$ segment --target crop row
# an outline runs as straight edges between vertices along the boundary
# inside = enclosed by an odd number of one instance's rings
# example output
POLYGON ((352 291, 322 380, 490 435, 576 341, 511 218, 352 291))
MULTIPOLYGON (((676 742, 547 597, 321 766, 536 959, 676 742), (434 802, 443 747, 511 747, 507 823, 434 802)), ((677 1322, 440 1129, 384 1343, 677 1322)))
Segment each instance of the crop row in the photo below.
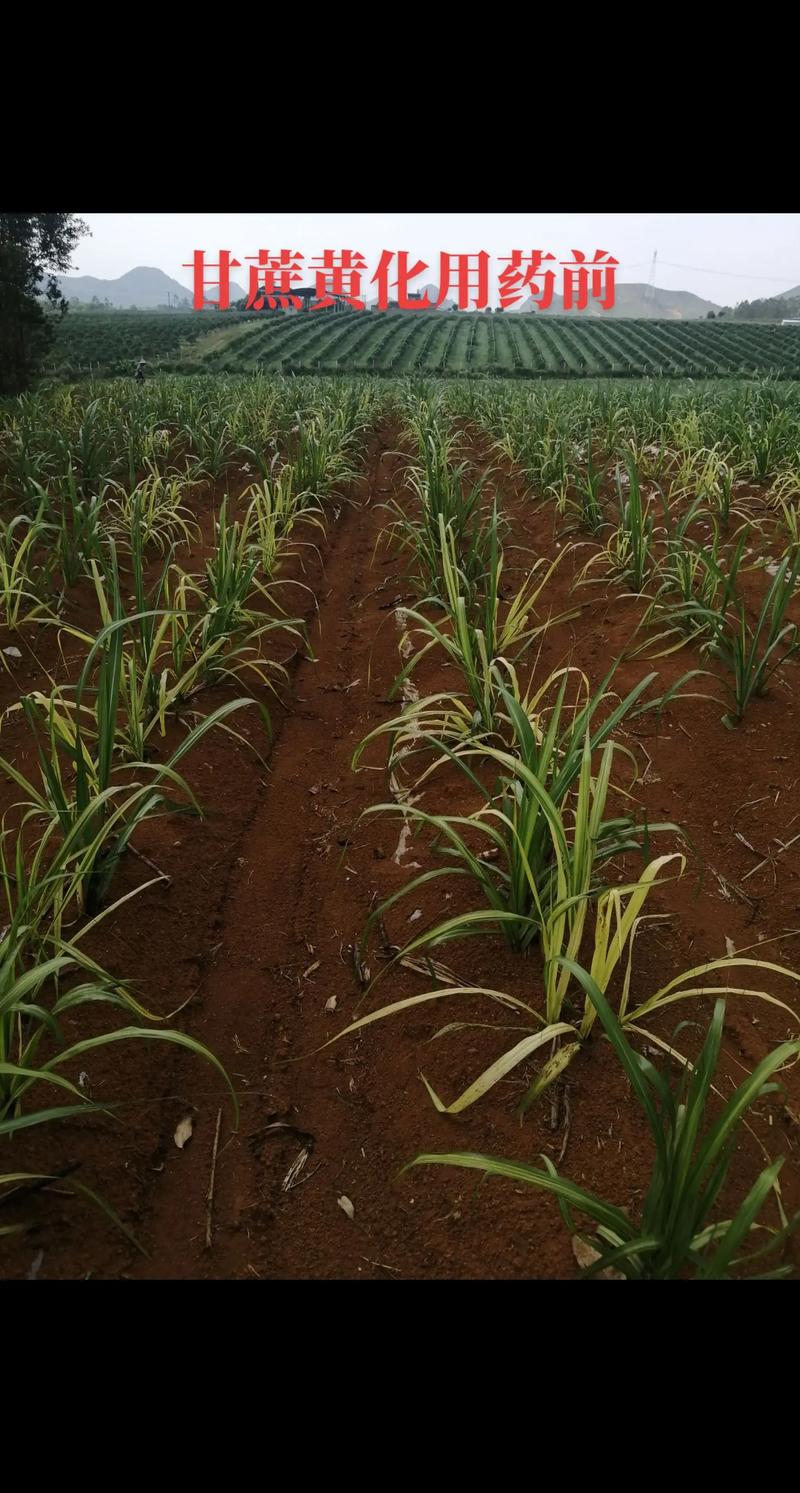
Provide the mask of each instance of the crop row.
MULTIPOLYGON (((168 881, 157 869, 124 895, 117 894, 118 873, 148 821, 174 810, 202 817, 202 807, 184 775, 184 761, 212 731, 226 730, 258 752, 229 722, 240 711, 253 711, 269 729, 268 699, 288 676, 271 655, 275 636, 306 643, 305 623, 286 609, 282 575, 300 525, 322 532, 330 519, 329 495, 355 475, 362 432, 373 420, 373 394, 363 387, 334 395, 321 384, 270 383, 256 377, 247 382, 174 379, 132 390, 127 380, 26 396, 9 406, 0 422, 0 612, 6 673, 28 648, 40 677, 0 715, 0 781, 14 794, 0 825, 0 881, 5 906, 0 943, 0 1141, 7 1165, 0 1164, 0 1201, 52 1179, 20 1168, 18 1132, 80 1118, 99 1109, 82 1084, 84 1054, 115 1043, 170 1042, 211 1063, 227 1082, 236 1114, 237 1098, 215 1055, 185 1031, 171 1028, 141 1004, 128 980, 99 965, 87 950, 93 930, 139 893, 168 881), (194 499, 227 480, 229 474, 245 478, 240 499, 214 497, 213 543, 204 543, 194 499), (56 630, 70 636, 75 673, 60 683, 38 656, 56 630), (74 587, 86 586, 96 602, 92 623, 75 621, 74 587)), ((65 1188, 111 1213, 106 1203, 78 1179, 65 1188)))
POLYGON ((416 371, 449 375, 485 374, 519 378, 668 376, 675 377, 751 376, 771 372, 786 378, 800 378, 800 336, 795 328, 763 324, 623 320, 507 314, 415 313, 274 314, 260 313, 98 313, 67 316, 57 324, 45 371, 60 377, 75 377, 90 371, 105 376, 128 373, 141 357, 155 366, 235 372, 256 371, 323 373, 369 372, 401 375, 416 371))
MULTIPOLYGON (((672 706, 695 670, 652 699, 656 672, 645 673, 626 693, 617 691, 616 662, 596 689, 579 669, 559 667, 546 678, 539 665, 545 633, 578 612, 553 613, 548 589, 570 546, 522 566, 522 581, 504 579, 504 545, 520 550, 496 496, 489 507, 473 462, 453 459, 460 436, 440 385, 405 389, 406 438, 417 447, 410 468, 412 496, 392 503, 389 536, 406 551, 415 601, 401 609, 400 669, 389 695, 402 701, 399 713, 373 730, 355 751, 356 770, 384 743, 389 797, 365 812, 391 817, 414 834, 417 872, 371 910, 358 947, 362 964, 377 930, 391 951, 363 995, 372 1006, 331 1039, 337 1042, 377 1022, 418 1019, 422 1010, 452 1011, 455 1018, 436 1032, 439 1039, 480 1028, 495 1032, 500 1053, 448 1101, 421 1075, 428 1097, 439 1114, 462 1116, 523 1074, 520 1118, 579 1060, 590 1063, 593 1043, 604 1034, 627 1077, 653 1143, 651 1183, 632 1209, 622 1208, 562 1174, 546 1154, 537 1165, 463 1150, 420 1154, 409 1165, 463 1167, 553 1194, 592 1274, 612 1270, 630 1278, 724 1278, 778 1250, 800 1222, 778 1206, 778 1227, 763 1220, 784 1159, 769 1160, 747 1194, 724 1197, 729 1216, 720 1219, 718 1202, 748 1108, 771 1091, 771 1077, 800 1056, 797 1015, 788 1004, 792 1036, 764 1056, 731 1094, 720 1092, 719 1063, 727 999, 775 1001, 752 983, 778 974, 792 992, 800 975, 769 960, 729 954, 684 971, 654 989, 636 970, 637 932, 652 915, 651 895, 683 876, 692 827, 641 819, 630 791, 638 770, 629 746, 637 716, 672 706), (456 940, 503 939, 516 961, 537 953, 536 973, 522 963, 524 997, 459 980, 430 956, 456 940), (419 928, 399 947, 389 945, 382 923, 406 897, 417 899, 434 881, 469 891, 469 906, 419 928), (372 997, 401 960, 431 981, 426 992, 376 1006, 372 997), (699 1055, 683 1050, 691 1015, 709 995, 716 998, 699 1055), (447 811, 447 782, 457 780, 476 803, 472 812, 447 811), (436 657, 448 668, 446 688, 424 694, 425 670, 436 657), (675 1006, 688 1012, 667 1043, 660 1034, 659 1015, 674 1021, 675 1006), (576 1212, 592 1221, 588 1231, 576 1222, 576 1212)), ((708 568, 727 588, 708 639, 710 654, 728 663, 741 642, 747 687, 735 719, 800 647, 800 630, 786 618, 800 570, 797 533, 767 590, 757 628, 748 631, 746 610, 736 604, 736 583, 745 548, 741 539, 730 565, 708 568)), ((735 515, 712 507, 726 491, 719 465, 683 471, 685 448, 662 446, 660 475, 675 521, 690 496, 721 539, 735 515)), ((605 519, 589 440, 563 514, 597 533, 605 519)), ((627 493, 618 485, 620 527, 630 561, 643 534, 639 431, 627 463, 627 493)), ((680 554, 704 555, 702 540, 668 546, 660 596, 681 587, 684 576, 669 563, 680 554)), ((712 609, 694 594, 704 583, 702 566, 689 579, 696 636, 705 637, 712 609)), ((745 517, 747 541, 752 545, 759 532, 745 517)), ((773 417, 768 392, 758 414, 773 417)), ((791 1273, 785 1264, 766 1275, 791 1273)))
POLYGON ((743 326, 708 322, 610 321, 595 317, 554 318, 531 315, 384 313, 352 313, 335 316, 265 316, 263 327, 243 340, 233 337, 213 366, 231 371, 259 367, 266 370, 323 373, 344 372, 483 374, 523 377, 657 376, 690 377, 741 376, 772 372, 791 378, 800 376, 800 337, 795 329, 766 325, 743 326))
MULTIPOLYGON (((141 359, 156 364, 178 357, 182 351, 220 327, 220 315, 215 312, 197 312, 151 313, 135 311, 106 313, 99 312, 71 313, 54 320, 53 339, 45 358, 44 373, 63 377, 72 377, 90 372, 103 376, 132 373, 134 365, 141 359)), ((232 327, 249 318, 243 313, 228 312, 224 318, 224 327, 232 327)))

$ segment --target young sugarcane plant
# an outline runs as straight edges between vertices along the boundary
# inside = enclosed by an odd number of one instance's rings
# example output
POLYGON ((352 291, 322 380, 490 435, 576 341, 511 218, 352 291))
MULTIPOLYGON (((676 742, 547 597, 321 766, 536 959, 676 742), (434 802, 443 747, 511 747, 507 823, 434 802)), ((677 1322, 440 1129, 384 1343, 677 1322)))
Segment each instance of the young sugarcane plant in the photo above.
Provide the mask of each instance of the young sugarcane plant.
POLYGON ((687 640, 699 640, 706 653, 725 628, 728 611, 738 596, 737 581, 744 554, 746 536, 742 535, 726 570, 722 565, 719 531, 715 521, 710 545, 691 539, 686 530, 693 514, 693 508, 678 524, 668 540, 667 551, 661 567, 662 579, 654 598, 644 615, 640 627, 646 629, 655 618, 668 626, 652 642, 680 633, 680 640, 652 656, 657 658, 681 648, 687 640))
POLYGON ((195 453, 190 462, 189 468, 193 479, 198 480, 208 477, 215 481, 220 479, 232 464, 235 448, 227 423, 214 425, 198 424, 196 428, 185 427, 180 433, 192 447, 195 453))
MULTIPOLYGON (((132 762, 145 760, 148 755, 147 740, 157 720, 163 735, 167 709, 173 703, 168 688, 168 673, 161 662, 164 643, 172 618, 164 603, 173 549, 168 551, 149 595, 145 591, 144 570, 144 542, 141 529, 136 525, 132 534, 132 558, 135 616, 128 620, 122 597, 120 576, 115 547, 109 540, 109 553, 102 565, 92 560, 91 567, 103 627, 121 624, 121 647, 115 653, 119 674, 116 744, 124 758, 132 762), (124 636, 124 624, 130 619, 129 637, 124 636)), ((92 648, 95 638, 70 627, 70 632, 92 648)), ((86 725, 91 730, 91 714, 86 725)))
POLYGON ((335 486, 351 480, 357 474, 347 454, 348 441, 345 432, 319 415, 304 421, 298 414, 297 423, 292 432, 296 439, 294 451, 294 463, 299 490, 312 494, 316 503, 327 497, 335 486))
POLYGON ((293 554, 306 547, 317 548, 306 541, 292 540, 292 534, 298 519, 325 534, 325 522, 322 509, 312 502, 310 494, 297 491, 294 485, 294 468, 285 465, 279 472, 268 477, 260 484, 253 484, 244 495, 244 501, 249 500, 245 522, 253 547, 257 550, 260 568, 264 578, 269 581, 276 575, 282 554, 291 543, 293 554))
MULTIPOLYGON (((451 1102, 445 1104, 424 1074, 420 1076, 435 1107, 441 1113, 458 1114, 473 1105, 535 1053, 548 1046, 555 1049, 528 1087, 519 1106, 522 1115, 580 1054, 589 1048, 598 1008, 597 992, 606 1003, 611 978, 622 963, 625 970, 617 1018, 620 1028, 644 1038, 650 1044, 680 1059, 680 1054, 641 1021, 658 1014, 680 1001, 727 995, 756 998, 780 1009, 797 1026, 797 1014, 784 1000, 751 988, 707 983, 708 977, 742 968, 773 973, 798 983, 800 974, 768 961, 736 955, 708 962, 684 972, 636 1006, 631 999, 633 947, 645 903, 671 862, 683 863, 683 856, 674 852, 649 863, 636 882, 606 890, 597 901, 590 972, 576 962, 585 927, 567 916, 576 903, 567 889, 567 876, 559 875, 558 890, 562 894, 542 923, 542 950, 544 958, 544 1014, 536 1005, 490 987, 471 985, 448 985, 397 1001, 353 1021, 323 1047, 376 1022, 440 1000, 488 1000, 513 1014, 527 1034, 512 1045, 451 1102), (585 996, 582 1021, 566 1020, 565 1000, 572 1004, 571 980, 577 981, 585 996)), ((476 1025, 484 1027, 498 1023, 457 1021, 435 1033, 439 1037, 476 1025)))
POLYGON ((34 558, 37 547, 47 545, 49 537, 49 526, 44 518, 44 511, 41 507, 33 520, 19 513, 6 524, 0 521, 0 605, 5 625, 12 630, 48 611, 47 603, 42 599, 42 568, 37 566, 34 558))
POLYGON ((200 534, 191 511, 180 502, 194 484, 190 479, 177 476, 167 477, 153 470, 128 493, 118 484, 114 484, 120 496, 108 504, 113 516, 107 526, 110 532, 145 550, 153 545, 162 555, 168 548, 173 551, 177 543, 188 544, 200 534))
MULTIPOLYGON (((213 1052, 190 1036, 158 1025, 161 1019, 138 1002, 124 984, 114 979, 78 947, 78 938, 71 941, 33 928, 20 920, 48 903, 34 887, 29 903, 17 901, 13 906, 13 920, 0 942, 0 1136, 10 1136, 22 1129, 111 1107, 92 1102, 81 1088, 62 1071, 86 1053, 119 1041, 154 1040, 181 1046, 212 1064, 227 1083, 236 1114, 239 1110, 230 1079, 213 1052), (96 1007, 109 1006, 136 1024, 67 1042, 61 1023, 68 1014, 71 1021, 82 1007, 96 1007), (41 1085, 41 1096, 54 1089, 54 1106, 27 1108, 26 1099, 41 1085), (42 1044, 47 1046, 48 1056, 42 1059, 42 1044)), ((8 873, 2 852, 2 875, 7 884, 8 873)))
POLYGON ((800 464, 782 471, 773 483, 767 495, 768 500, 772 506, 777 507, 784 503, 795 504, 800 500, 800 464))
POLYGON ((526 691, 522 689, 517 670, 504 658, 492 663, 491 679, 495 700, 494 718, 490 731, 481 730, 466 698, 447 692, 407 701, 401 713, 373 730, 357 747, 351 763, 356 771, 367 748, 380 737, 389 736, 388 772, 392 780, 400 766, 420 754, 433 759, 399 797, 406 798, 419 790, 429 776, 451 760, 444 746, 457 750, 463 746, 476 747, 481 741, 517 754, 519 740, 527 739, 523 719, 539 746, 538 757, 526 748, 521 754, 559 802, 577 778, 586 730, 590 728, 593 753, 626 716, 663 709, 695 674, 692 670, 682 676, 662 695, 642 705, 641 698, 658 676, 650 671, 622 700, 611 687, 619 661, 614 662, 594 694, 584 673, 573 667, 556 670, 540 684, 534 684, 535 671, 526 691), (565 701, 569 683, 577 680, 577 694, 569 704, 565 701), (597 722, 606 713, 602 726, 597 722))
POLYGON ((499 928, 512 950, 525 950, 538 936, 551 908, 560 899, 557 888, 576 900, 572 911, 582 914, 586 898, 597 891, 596 873, 603 861, 618 853, 638 848, 631 820, 602 821, 609 784, 614 745, 607 742, 596 779, 590 777, 591 754, 587 732, 575 808, 575 830, 569 841, 564 819, 538 777, 514 757, 486 745, 453 753, 443 747, 483 794, 486 806, 469 817, 432 814, 410 805, 383 804, 364 811, 398 815, 415 828, 429 827, 437 832, 436 847, 452 862, 444 869, 418 875, 373 911, 361 938, 364 944, 373 926, 400 899, 417 891, 437 875, 467 876, 486 902, 485 908, 446 919, 416 936, 396 957, 407 957, 415 950, 499 928), (505 771, 497 793, 486 790, 467 759, 480 758, 480 766, 495 763, 505 771), (469 840, 477 834, 488 842, 484 851, 472 850, 469 840))
POLYGON ((576 471, 574 485, 578 496, 580 508, 580 519, 584 526, 594 533, 600 528, 604 521, 603 509, 600 500, 602 484, 609 466, 608 461, 601 465, 597 462, 593 448, 593 432, 590 426, 587 436, 585 467, 576 471))
MULTIPOLYGON (((446 606, 447 586, 445 575, 446 551, 454 554, 465 593, 474 598, 484 582, 490 567, 493 536, 504 534, 507 528, 504 520, 498 516, 496 502, 490 515, 482 520, 480 503, 485 476, 454 502, 439 507, 429 500, 422 489, 418 489, 420 499, 418 515, 410 513, 403 504, 393 501, 385 506, 396 517, 386 530, 387 537, 411 553, 413 566, 409 579, 417 595, 434 604, 446 606)), ((460 468, 451 474, 454 493, 461 481, 460 468)))
POLYGON ((689 624, 695 634, 707 634, 703 649, 707 655, 719 659, 731 673, 734 708, 721 718, 731 729, 740 723, 752 698, 763 696, 774 673, 800 651, 800 626, 786 617, 800 574, 800 550, 782 559, 764 597, 755 627, 749 621, 745 602, 736 584, 744 549, 745 535, 740 539, 727 576, 709 555, 704 555, 704 564, 714 577, 719 598, 713 605, 696 600, 687 605, 663 606, 663 613, 672 625, 689 624))
MULTIPOLYGON (((513 734, 512 751, 498 749, 486 741, 452 748, 440 739, 434 746, 463 771, 483 800, 483 807, 469 817, 434 815, 407 803, 386 803, 364 811, 402 816, 408 825, 433 828, 448 867, 417 876, 372 912, 361 938, 362 950, 373 926, 399 900, 440 875, 469 876, 488 907, 450 919, 419 934, 398 956, 444 941, 498 928, 513 949, 526 949, 545 928, 555 906, 571 901, 567 921, 572 929, 584 923, 587 899, 599 891, 598 871, 611 856, 642 848, 642 839, 630 817, 605 818, 614 752, 631 753, 607 739, 655 676, 647 676, 593 733, 590 724, 600 699, 609 698, 603 689, 587 708, 568 719, 564 704, 569 675, 565 670, 547 726, 532 722, 522 705, 500 681, 498 689, 513 734), (501 772, 499 785, 488 789, 483 781, 487 769, 501 772), (596 775, 592 776, 592 755, 602 746, 602 757, 596 775), (476 834, 488 842, 482 853, 470 848, 476 834), (574 825, 571 835, 567 831, 568 806, 574 825)), ((671 825, 649 825, 648 834, 677 829, 671 825)))
POLYGON ((720 538, 718 525, 712 522, 711 541, 701 544, 692 538, 691 531, 693 525, 702 523, 708 515, 698 498, 675 520, 666 502, 664 508, 666 527, 665 554, 659 569, 660 583, 656 596, 655 605, 657 611, 661 596, 677 596, 684 605, 689 606, 698 601, 707 606, 712 606, 721 588, 720 571, 716 572, 705 563, 706 555, 718 563, 720 538))
POLYGON ((721 522, 727 529, 734 511, 734 496, 733 492, 736 479, 736 470, 728 461, 722 460, 719 465, 717 473, 716 508, 721 522))
MULTIPOLYGON (((774 1230, 758 1222, 785 1160, 781 1156, 763 1169, 732 1218, 720 1220, 715 1217, 746 1114, 755 1101, 777 1091, 773 1076, 800 1056, 800 1041, 786 1041, 767 1055, 727 1101, 715 1118, 710 1115, 710 1096, 719 1059, 725 1015, 725 1000, 718 999, 701 1052, 694 1065, 684 1064, 676 1087, 632 1047, 604 994, 587 973, 575 967, 645 1115, 654 1145, 653 1167, 649 1186, 638 1217, 561 1176, 550 1158, 542 1156, 544 1168, 470 1153, 422 1154, 407 1165, 445 1165, 461 1167, 536 1187, 555 1196, 570 1236, 588 1246, 591 1263, 581 1270, 585 1279, 613 1269, 627 1279, 723 1279, 742 1269, 752 1279, 754 1265, 779 1249, 800 1224, 800 1210, 789 1219, 780 1208, 780 1226, 774 1230), (590 1236, 576 1224, 575 1212, 588 1216, 594 1227, 590 1236), (747 1248, 756 1230, 769 1235, 764 1245, 747 1248)), ((793 1273, 789 1264, 758 1274, 757 1278, 773 1279, 793 1273)))
POLYGON ((184 809, 202 815, 200 807, 184 778, 177 773, 177 764, 211 728, 237 710, 255 703, 247 697, 227 702, 201 721, 163 764, 133 763, 135 771, 149 775, 147 783, 115 783, 120 707, 126 693, 123 630, 143 620, 137 616, 107 622, 93 643, 76 687, 74 704, 64 691, 55 689, 49 697, 32 693, 19 702, 36 740, 41 785, 39 789, 10 762, 0 757, 0 767, 25 792, 28 822, 42 815, 46 825, 40 848, 50 837, 59 837, 77 874, 74 890, 81 908, 91 912, 98 909, 137 826, 160 807, 176 808, 174 801, 166 800, 160 789, 169 785, 180 793, 184 809), (96 684, 90 683, 97 654, 100 660, 96 684))
POLYGON ((79 492, 86 498, 92 488, 97 486, 114 465, 110 442, 110 427, 107 419, 104 424, 100 397, 91 399, 84 409, 76 432, 69 437, 60 431, 58 444, 62 458, 71 472, 74 460, 77 465, 79 492))
POLYGON ((410 643, 412 655, 392 685, 390 696, 395 698, 425 655, 434 647, 441 646, 460 671, 475 714, 476 724, 487 730, 494 729, 496 701, 492 667, 501 657, 515 663, 549 627, 578 614, 578 608, 540 622, 534 621, 536 604, 550 578, 568 550, 564 550, 541 573, 545 560, 537 560, 501 617, 500 584, 504 560, 495 522, 490 529, 490 553, 483 600, 478 608, 461 575, 453 532, 439 515, 439 532, 447 617, 441 625, 414 608, 407 610, 404 617, 415 625, 407 629, 400 642, 401 654, 410 643), (421 647, 414 649, 415 634, 427 639, 421 647))
POLYGON ((64 488, 57 521, 53 520, 56 533, 54 549, 55 563, 61 574, 65 587, 71 587, 88 572, 90 561, 100 555, 103 534, 102 521, 106 493, 110 490, 110 484, 104 484, 102 494, 88 495, 83 484, 79 484, 70 460, 64 480, 64 488))
MULTIPOLYGON (((162 1019, 136 1000, 124 982, 114 979, 78 946, 103 917, 155 883, 151 880, 119 900, 67 940, 60 932, 60 911, 66 895, 61 879, 69 880, 68 857, 61 846, 49 863, 37 855, 32 870, 25 865, 20 836, 3 828, 0 838, 0 879, 7 902, 9 922, 0 937, 0 1136, 10 1138, 22 1131, 55 1121, 115 1110, 114 1104, 95 1101, 70 1075, 87 1055, 117 1042, 160 1041, 180 1047, 214 1066, 229 1090, 234 1114, 234 1125, 238 1124, 238 1103, 229 1076, 214 1054, 193 1037, 161 1025, 162 1019), (63 1025, 66 1017, 73 1029, 77 1015, 108 1008, 117 1021, 121 1013, 129 1024, 98 1032, 97 1015, 93 1013, 90 1034, 67 1039, 63 1025), (5 847, 10 839, 15 845, 10 863, 5 847)), ((16 1189, 47 1178, 41 1174, 16 1170, 0 1174, 0 1199, 10 1203, 16 1189)), ((108 1216, 134 1243, 138 1242, 103 1198, 88 1186, 72 1181, 70 1186, 108 1216)), ((11 1225, 0 1232, 13 1233, 25 1225, 11 1225)))
POLYGON ((36 439, 34 426, 27 426, 24 430, 7 429, 5 441, 0 433, 0 451, 2 455, 3 474, 0 478, 0 489, 4 496, 14 496, 20 509, 33 513, 39 508, 43 501, 47 504, 47 485, 51 476, 51 466, 49 452, 35 449, 36 439))
POLYGON ((565 440, 559 440, 554 443, 552 456, 548 463, 546 472, 542 476, 547 478, 544 485, 545 495, 553 498, 558 516, 563 518, 567 510, 570 491, 574 488, 576 480, 569 463, 568 454, 571 448, 565 440))
POLYGON ((731 517, 735 514, 747 521, 747 514, 734 504, 734 487, 736 479, 742 469, 735 464, 731 456, 721 454, 718 445, 709 450, 698 454, 694 482, 696 492, 701 501, 708 503, 725 529, 729 527, 731 517))
POLYGON ((604 549, 590 560, 579 578, 578 584, 599 578, 589 576, 590 571, 599 561, 607 572, 618 577, 629 586, 634 595, 640 595, 655 567, 654 557, 656 533, 652 498, 643 496, 635 460, 629 452, 625 459, 627 478, 627 491, 623 485, 620 465, 616 466, 616 481, 619 510, 619 522, 604 549))
POLYGON ((620 528, 622 535, 622 542, 618 557, 621 575, 630 585, 635 594, 641 594, 654 566, 654 550, 655 528, 652 499, 643 497, 636 463, 632 455, 627 455, 625 462, 628 481, 627 495, 623 490, 619 465, 616 469, 617 492, 620 505, 620 528))
POLYGON ((249 678, 272 692, 276 692, 275 677, 288 681, 288 672, 285 665, 263 656, 259 641, 270 632, 284 630, 306 642, 304 624, 299 620, 272 618, 244 625, 240 618, 236 633, 226 633, 219 624, 219 616, 210 602, 206 587, 195 579, 179 571, 167 598, 169 610, 169 663, 174 702, 178 704, 184 703, 206 688, 227 680, 242 683, 249 678))
POLYGON ((257 513, 252 503, 242 523, 228 521, 226 499, 221 506, 217 528, 217 547, 202 579, 179 571, 167 601, 171 614, 171 651, 174 676, 185 681, 181 696, 226 677, 237 679, 247 672, 267 688, 274 689, 270 675, 286 676, 285 666, 262 658, 259 641, 271 632, 282 631, 306 643, 306 627, 301 619, 287 617, 276 601, 274 581, 262 581, 257 577, 261 559, 257 513))
POLYGON ((800 508, 796 504, 781 500, 780 507, 786 542, 783 554, 792 557, 800 547, 800 508))
MULTIPOLYGON (((109 547, 109 558, 102 569, 93 561, 92 569, 103 625, 130 623, 119 658, 120 675, 117 720, 117 747, 124 759, 132 763, 146 762, 152 754, 150 740, 157 728, 163 739, 168 721, 200 686, 202 669, 213 666, 210 657, 188 662, 185 671, 175 674, 170 667, 169 636, 181 617, 164 604, 168 596, 172 551, 167 554, 148 595, 145 588, 142 546, 134 530, 132 551, 135 616, 127 618, 122 598, 119 571, 113 541, 109 547)), ((255 700, 251 702, 259 711, 269 734, 272 728, 266 707, 255 700)), ((67 629, 91 647, 95 639, 72 627, 67 629)), ((245 740, 224 722, 220 727, 239 740, 245 740)), ((91 718, 86 727, 91 732, 91 718)))
POLYGON ((765 695, 770 680, 778 668, 800 651, 800 629, 797 623, 786 619, 787 610, 792 601, 800 570, 800 549, 791 560, 788 555, 782 560, 763 601, 755 629, 749 624, 743 599, 738 595, 735 600, 735 618, 717 633, 708 648, 711 655, 720 659, 733 672, 734 711, 722 718, 731 727, 739 724, 752 697, 765 695))
MULTIPOLYGON (((793 434, 790 414, 787 409, 776 410, 771 417, 748 425, 744 445, 745 453, 751 464, 754 476, 763 481, 779 467, 792 448, 793 434)), ((794 438, 796 452, 796 435, 794 438)))

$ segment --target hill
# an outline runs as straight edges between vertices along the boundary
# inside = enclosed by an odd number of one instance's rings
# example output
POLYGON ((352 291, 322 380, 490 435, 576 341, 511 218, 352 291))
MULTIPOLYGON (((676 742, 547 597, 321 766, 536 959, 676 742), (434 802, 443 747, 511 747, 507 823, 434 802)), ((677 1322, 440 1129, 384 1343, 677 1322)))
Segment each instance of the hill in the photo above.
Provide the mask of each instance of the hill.
MULTIPOLYGON (((192 307, 192 291, 156 267, 139 266, 115 279, 102 279, 90 276, 70 276, 58 277, 61 291, 69 299, 89 303, 96 297, 103 303, 109 301, 112 307, 127 309, 133 307, 150 310, 170 304, 187 309, 192 307)), ((231 301, 246 295, 242 288, 231 281, 231 301)))
MULTIPOLYGON (((189 288, 155 267, 138 266, 116 279, 102 279, 91 276, 59 276, 60 289, 68 299, 88 305, 95 298, 117 309, 153 309, 169 305, 191 310, 192 294, 189 288)), ((623 284, 617 283, 614 308, 606 312, 589 305, 586 311, 565 314, 664 320, 689 320, 705 317, 709 311, 718 312, 721 307, 689 292, 667 290, 642 284, 623 284)), ((509 309, 513 313, 531 313, 537 315, 565 315, 561 296, 555 295, 547 313, 539 312, 532 297, 509 309)), ((434 306, 439 293, 437 284, 429 283, 419 287, 419 293, 426 294, 434 306)), ((230 292, 231 304, 244 299, 246 293, 237 282, 231 281, 230 292)), ((438 310, 445 312, 456 309, 454 301, 448 297, 438 310)), ((785 293, 786 300, 800 294, 799 288, 785 293)), ((376 305, 371 298, 367 304, 376 305)))
POLYGON ((653 320, 686 320, 703 318, 711 311, 718 312, 721 307, 690 292, 669 290, 638 283, 617 283, 615 289, 615 304, 610 310, 604 311, 590 301, 585 312, 564 312, 563 299, 555 294, 548 312, 538 312, 535 301, 531 298, 510 310, 518 312, 551 315, 598 315, 604 317, 629 318, 653 320))

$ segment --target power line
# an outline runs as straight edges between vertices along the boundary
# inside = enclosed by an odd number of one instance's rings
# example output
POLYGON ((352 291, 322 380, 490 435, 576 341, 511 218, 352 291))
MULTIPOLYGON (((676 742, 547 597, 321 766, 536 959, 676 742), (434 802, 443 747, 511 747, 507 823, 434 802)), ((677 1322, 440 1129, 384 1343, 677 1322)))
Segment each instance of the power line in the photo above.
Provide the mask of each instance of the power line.
MULTIPOLYGON (((697 272, 731 277, 741 279, 747 279, 768 281, 776 283, 784 282, 790 276, 766 276, 754 275, 743 272, 735 272, 703 267, 681 265, 659 259, 658 264, 673 268, 678 268, 697 272)), ((617 266, 621 270, 652 267, 652 260, 621 264, 617 266)))
POLYGON ((754 275, 744 272, 735 272, 718 269, 710 269, 703 267, 683 265, 661 260, 660 263, 669 267, 716 275, 722 275, 739 279, 747 279, 780 283, 791 277, 787 275, 775 276, 754 275))

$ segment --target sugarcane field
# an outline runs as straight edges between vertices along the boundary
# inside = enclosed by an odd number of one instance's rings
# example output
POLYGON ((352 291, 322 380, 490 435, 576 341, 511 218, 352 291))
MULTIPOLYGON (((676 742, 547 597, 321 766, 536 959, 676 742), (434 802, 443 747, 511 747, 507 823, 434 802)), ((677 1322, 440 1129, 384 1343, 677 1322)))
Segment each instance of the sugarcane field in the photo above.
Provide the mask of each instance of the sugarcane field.
POLYGON ((306 313, 124 311, 65 314, 35 379, 0 398, 0 1273, 4 1279, 514 1280, 779 1278, 800 1265, 800 325, 406 310, 306 313))

